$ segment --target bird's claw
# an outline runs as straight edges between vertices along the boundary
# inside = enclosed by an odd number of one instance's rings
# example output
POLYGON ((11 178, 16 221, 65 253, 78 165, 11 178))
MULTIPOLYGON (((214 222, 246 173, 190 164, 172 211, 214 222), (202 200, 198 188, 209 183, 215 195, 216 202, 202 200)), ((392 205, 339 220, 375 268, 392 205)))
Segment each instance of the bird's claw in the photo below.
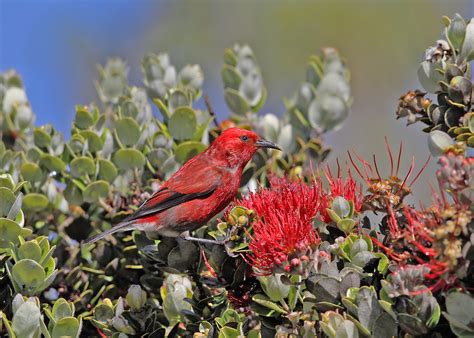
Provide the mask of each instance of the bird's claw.
POLYGON ((189 241, 193 241, 199 243, 206 244, 225 245, 225 242, 223 241, 214 240, 201 238, 198 238, 190 236, 187 234, 181 234, 179 237, 184 240, 189 241))
POLYGON ((231 251, 231 249, 227 244, 230 242, 229 239, 219 240, 215 240, 200 238, 193 237, 189 235, 190 234, 185 232, 180 235, 179 234, 179 238, 183 239, 183 240, 196 242, 200 244, 208 244, 223 245, 228 256, 233 257, 237 257, 238 255, 231 251))

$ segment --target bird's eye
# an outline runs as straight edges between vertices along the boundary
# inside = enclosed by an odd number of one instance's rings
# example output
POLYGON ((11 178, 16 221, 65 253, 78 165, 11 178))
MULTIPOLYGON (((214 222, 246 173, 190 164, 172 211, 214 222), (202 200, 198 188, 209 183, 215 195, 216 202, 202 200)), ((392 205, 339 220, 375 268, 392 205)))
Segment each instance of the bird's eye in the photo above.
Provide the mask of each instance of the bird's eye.
POLYGON ((243 141, 248 141, 248 136, 244 135, 239 138, 243 141))

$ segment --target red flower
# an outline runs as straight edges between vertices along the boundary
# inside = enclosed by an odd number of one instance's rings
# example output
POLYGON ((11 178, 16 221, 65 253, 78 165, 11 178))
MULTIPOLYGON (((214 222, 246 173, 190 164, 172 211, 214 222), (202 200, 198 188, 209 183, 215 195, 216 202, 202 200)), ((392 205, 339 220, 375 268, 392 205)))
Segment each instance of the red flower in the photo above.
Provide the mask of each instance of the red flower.
POLYGON ((299 271, 301 263, 308 259, 308 250, 312 250, 319 242, 319 236, 312 226, 312 221, 318 211, 320 204, 320 186, 314 182, 308 185, 303 182, 290 182, 285 178, 281 179, 274 177, 270 178, 271 188, 262 188, 258 191, 239 201, 235 204, 254 210, 256 214, 256 220, 253 226, 253 234, 249 247, 252 253, 249 260, 257 274, 271 274, 275 268, 287 271, 299 271))

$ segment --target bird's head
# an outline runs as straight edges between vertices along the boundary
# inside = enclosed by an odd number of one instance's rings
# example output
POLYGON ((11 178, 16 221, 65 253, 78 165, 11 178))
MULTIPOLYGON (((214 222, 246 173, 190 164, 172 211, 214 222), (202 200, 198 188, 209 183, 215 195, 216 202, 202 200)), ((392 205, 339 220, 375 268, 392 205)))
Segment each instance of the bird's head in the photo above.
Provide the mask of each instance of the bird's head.
POLYGON ((251 159, 257 150, 261 148, 271 148, 281 150, 277 145, 261 138, 255 133, 251 131, 237 128, 229 128, 224 131, 212 144, 209 150, 216 159, 221 160, 231 167, 239 167, 243 168, 251 159))

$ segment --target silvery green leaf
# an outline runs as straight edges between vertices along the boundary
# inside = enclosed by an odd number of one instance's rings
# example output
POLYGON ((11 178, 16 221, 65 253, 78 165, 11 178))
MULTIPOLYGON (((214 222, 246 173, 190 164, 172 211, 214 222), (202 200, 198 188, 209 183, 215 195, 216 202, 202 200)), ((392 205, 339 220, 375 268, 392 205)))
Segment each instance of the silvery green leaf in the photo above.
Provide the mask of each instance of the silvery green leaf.
POLYGON ((23 89, 15 87, 10 87, 12 88, 7 89, 3 101, 3 111, 7 113, 8 114, 10 114, 16 106, 27 104, 28 100, 25 92, 23 89))
POLYGON ((277 302, 281 301, 287 297, 289 293, 290 289, 290 285, 285 285, 287 284, 282 283, 281 278, 282 274, 274 274, 276 275, 264 276, 259 276, 258 279, 265 293, 272 301, 277 302))
POLYGON ((255 71, 251 71, 246 77, 244 77, 239 87, 239 91, 242 95, 247 101, 250 106, 254 106, 258 104, 261 98, 262 94, 262 85, 263 87, 262 79, 259 73, 255 71))
POLYGON ((247 102, 240 94, 240 93, 230 88, 226 88, 224 92, 224 97, 227 105, 231 111, 238 115, 243 115, 251 110, 247 102))
POLYGON ((315 94, 314 87, 309 83, 302 83, 296 95, 295 105, 298 110, 305 113, 308 109, 311 103, 314 99, 315 98, 315 94))
POLYGON ((175 111, 175 109, 179 107, 188 106, 189 104, 189 100, 185 93, 183 91, 179 90, 173 90, 170 94, 168 101, 168 107, 171 114, 175 111))
POLYGON ((466 29, 466 24, 463 18, 457 13, 456 13, 449 26, 447 32, 448 37, 450 41, 454 48, 458 50, 461 49, 465 37, 466 29))
POLYGON ((474 23, 472 19, 471 20, 466 27, 466 32, 463 44, 459 58, 461 59, 459 60, 465 61, 464 60, 468 62, 474 59, 474 23))
POLYGON ((143 88, 133 87, 130 92, 132 101, 135 105, 138 111, 136 118, 138 122, 142 123, 146 121, 150 121, 153 117, 152 110, 147 97, 146 92, 143 88))
POLYGON ((245 57, 241 58, 239 56, 237 67, 238 70, 243 77, 245 77, 251 72, 255 70, 258 68, 253 58, 249 57, 245 57))
POLYGON ((253 58, 253 54, 254 56, 252 49, 247 45, 239 46, 241 45, 235 45, 234 48, 235 52, 236 51, 238 58, 243 58, 247 57, 249 58, 253 58))
POLYGON ((351 208, 349 202, 342 197, 343 196, 338 196, 333 199, 331 206, 331 208, 340 218, 344 218, 348 216, 350 212, 351 208))
POLYGON ((279 121, 278 117, 273 114, 265 114, 259 121, 259 126, 262 131, 263 129, 263 137, 268 140, 275 142, 276 142, 278 137, 280 125, 280 121, 279 121))
POLYGON ((192 305, 183 299, 192 297, 192 288, 191 281, 187 277, 174 274, 169 274, 166 278, 161 290, 161 294, 163 301, 162 305, 166 318, 173 324, 181 320, 181 310, 193 311, 192 305))
POLYGON ((177 79, 176 71, 174 66, 170 66, 166 68, 165 73, 163 79, 164 84, 168 86, 169 87, 173 87, 176 85, 177 79))
POLYGON ((350 89, 349 85, 346 80, 343 76, 337 73, 329 73, 324 76, 319 85, 317 89, 318 94, 323 95, 330 94, 341 97, 344 101, 348 101, 350 97, 350 89))
POLYGON ((11 304, 12 306, 12 310, 14 315, 19 308, 19 307, 25 303, 25 301, 23 297, 20 293, 17 293, 13 299, 11 304))
POLYGON ((156 97, 164 99, 166 97, 168 89, 167 85, 166 85, 162 79, 155 79, 148 83, 148 87, 147 88, 151 91, 150 96, 152 97, 156 97))
POLYGON ((168 54, 166 53, 162 53, 158 55, 158 59, 162 67, 166 68, 170 66, 170 59, 168 54))
POLYGON ((430 132, 428 138, 428 146, 430 151, 433 156, 438 157, 444 154, 445 150, 453 144, 453 140, 451 138, 447 133, 437 130, 430 132))
POLYGON ((13 318, 12 322, 12 326, 13 330, 18 337, 32 337, 39 336, 38 334, 40 327, 40 319, 41 315, 39 307, 33 302, 27 301, 22 304, 17 310, 13 318))
POLYGON ((312 126, 322 132, 330 130, 337 130, 348 115, 348 108, 344 102, 340 97, 332 95, 327 95, 313 101, 308 110, 308 118, 312 126))
POLYGON ((34 116, 32 111, 29 105, 23 104, 20 105, 16 107, 16 118, 21 129, 22 128, 26 128, 32 123, 34 116))
POLYGON ((294 135, 293 128, 291 124, 287 124, 281 128, 280 132, 278 136, 277 143, 282 149, 284 153, 289 154, 293 152, 296 146, 296 139, 294 135))
POLYGON ((238 90, 242 80, 240 74, 236 70, 236 69, 226 64, 225 64, 222 69, 221 74, 224 84, 225 87, 229 87, 233 89, 238 90))
POLYGON ((349 320, 344 320, 337 328, 335 333, 335 337, 338 338, 358 338, 359 336, 359 332, 357 328, 354 323, 349 320))
POLYGON ((104 158, 107 158, 112 154, 114 146, 113 138, 111 133, 107 132, 105 136, 104 144, 101 153, 104 158))
POLYGON ((421 84, 426 91, 433 93, 435 93, 441 90, 441 88, 438 83, 438 82, 443 80, 443 75, 436 71, 436 68, 443 68, 442 64, 434 62, 427 61, 423 61, 420 65, 418 72, 418 77, 421 84))
POLYGON ((182 84, 191 88, 196 92, 200 90, 202 86, 204 79, 203 73, 199 65, 187 65, 179 72, 178 79, 182 84))
POLYGON ((331 60, 326 60, 324 64, 324 69, 325 73, 334 73, 339 74, 346 77, 347 69, 343 62, 338 58, 336 58, 331 60))
POLYGON ((20 210, 21 210, 23 193, 21 191, 16 197, 15 201, 11 207, 8 213, 7 218, 13 220, 15 220, 20 210))
POLYGON ((147 299, 147 295, 145 291, 143 290, 142 289, 140 285, 131 285, 128 290, 128 292, 126 298, 128 305, 135 311, 139 311, 144 305, 147 299))

